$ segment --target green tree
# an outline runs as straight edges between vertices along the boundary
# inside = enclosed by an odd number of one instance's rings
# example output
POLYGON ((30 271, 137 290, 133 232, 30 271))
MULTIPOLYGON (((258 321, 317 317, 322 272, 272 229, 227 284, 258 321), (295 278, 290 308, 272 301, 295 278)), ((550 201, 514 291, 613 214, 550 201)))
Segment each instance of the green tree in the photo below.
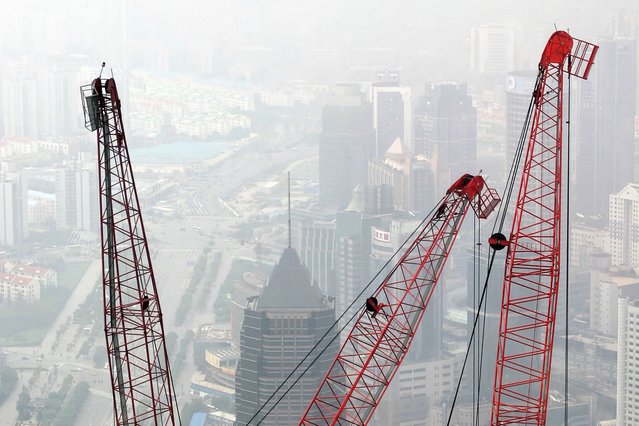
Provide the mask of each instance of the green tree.
POLYGON ((20 394, 16 403, 16 409, 18 412, 18 421, 25 421, 30 419, 33 408, 29 392, 26 387, 23 387, 22 391, 20 394))

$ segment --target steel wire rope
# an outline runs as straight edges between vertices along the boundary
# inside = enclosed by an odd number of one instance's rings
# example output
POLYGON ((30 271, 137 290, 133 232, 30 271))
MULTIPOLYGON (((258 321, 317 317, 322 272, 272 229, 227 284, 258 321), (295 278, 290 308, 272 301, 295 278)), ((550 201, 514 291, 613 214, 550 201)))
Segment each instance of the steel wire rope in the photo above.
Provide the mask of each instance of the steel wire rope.
MULTIPOLYGON (((477 298, 476 293, 476 289, 478 282, 476 273, 477 271, 476 264, 477 266, 477 258, 476 245, 477 241, 476 226, 477 220, 478 219, 474 218, 473 223, 473 277, 472 281, 473 291, 473 313, 475 313, 476 309, 477 298)), ((472 389, 473 407, 478 406, 478 400, 476 405, 475 394, 475 384, 477 364, 477 355, 476 341, 473 341, 473 361, 472 384, 472 389)), ((473 410, 472 419, 474 426, 476 423, 475 410, 473 410)))
MULTIPOLYGON (((483 307, 483 315, 482 330, 480 334, 481 344, 479 350, 479 357, 477 389, 477 398, 478 402, 475 408, 476 412, 476 425, 479 426, 480 423, 479 418, 479 412, 481 392, 481 383, 483 367, 483 356, 485 336, 486 316, 486 312, 488 303, 487 298, 489 296, 486 296, 486 300, 483 307)), ((477 269, 478 267, 478 277, 482 276, 481 275, 481 262, 478 262, 477 269)), ((481 223, 480 221, 478 230, 479 236, 479 241, 481 241, 481 223)), ((480 256, 481 258, 481 249, 482 243, 480 242, 478 243, 480 256)))
MULTIPOLYGON (((500 233, 503 229, 515 182, 515 177, 521 162, 521 158, 529 127, 533 109, 535 105, 535 98, 534 94, 537 92, 544 70, 540 67, 537 77, 533 94, 529 103, 527 112, 512 163, 509 172, 505 188, 502 194, 502 202, 499 207, 496 220, 493 225, 492 232, 493 236, 499 222, 499 231, 500 233)), ((457 384, 446 425, 450 426, 461 384, 471 347, 475 335, 477 324, 484 301, 492 268, 494 261, 496 250, 493 249, 492 255, 489 260, 485 280, 474 321, 464 360, 457 384)))
MULTIPOLYGON (((342 319, 369 288, 397 255, 404 246, 411 240, 418 230, 421 230, 426 221, 430 218, 441 203, 446 197, 445 195, 436 203, 434 208, 430 211, 420 223, 404 241, 383 266, 345 309, 341 315, 336 320, 326 331, 309 352, 287 376, 284 380, 265 402, 261 406, 253 416, 248 421, 246 426, 249 426, 251 423, 278 393, 288 381, 297 371, 327 336, 330 332, 342 319)), ((356 310, 333 337, 328 341, 324 347, 295 380, 277 400, 266 413, 258 422, 255 426, 259 426, 288 393, 323 354, 344 329, 347 327, 360 312, 356 310)), ((383 281, 377 286, 376 291, 380 289, 385 280, 381 280, 383 281)))
POLYGON ((570 164, 571 108, 571 79, 572 55, 568 54, 568 75, 567 79, 568 85, 568 104, 567 137, 567 174, 566 197, 566 280, 565 319, 565 338, 564 371, 564 424, 568 426, 568 390, 569 384, 568 377, 569 362, 568 364, 569 346, 569 286, 570 256, 570 164))

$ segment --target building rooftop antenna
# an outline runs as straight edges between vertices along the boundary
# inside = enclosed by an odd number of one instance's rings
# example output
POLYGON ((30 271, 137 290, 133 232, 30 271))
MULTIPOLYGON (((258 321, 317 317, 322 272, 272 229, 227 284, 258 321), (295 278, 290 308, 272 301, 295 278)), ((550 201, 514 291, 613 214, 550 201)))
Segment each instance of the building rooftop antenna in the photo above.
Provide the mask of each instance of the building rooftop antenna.
POLYGON ((105 62, 102 62, 100 71, 99 78, 101 78, 102 72, 104 70, 105 66, 105 62))

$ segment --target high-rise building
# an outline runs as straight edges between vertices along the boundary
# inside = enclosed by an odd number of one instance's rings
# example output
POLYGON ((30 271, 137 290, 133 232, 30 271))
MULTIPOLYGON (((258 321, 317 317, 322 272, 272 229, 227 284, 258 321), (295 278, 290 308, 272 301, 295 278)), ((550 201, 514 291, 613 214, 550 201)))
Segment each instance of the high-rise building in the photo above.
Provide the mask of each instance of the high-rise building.
POLYGON ((628 184, 619 192, 609 196, 609 229, 610 233, 609 248, 613 257, 612 261, 614 265, 639 266, 639 184, 628 184))
POLYGON ((489 74, 501 76, 515 67, 515 37, 516 33, 514 27, 501 24, 486 24, 472 29, 470 38, 471 46, 471 70, 483 74, 489 74))
POLYGON ((365 215, 361 207, 351 203, 346 211, 338 212, 336 219, 335 244, 335 265, 337 308, 338 312, 344 312, 349 305, 369 282, 371 276, 377 271, 371 271, 369 261, 371 249, 371 241, 370 237, 373 226, 379 221, 378 217, 365 215))
MULTIPOLYGON (((531 101, 536 81, 536 73, 527 71, 515 71, 507 73, 505 90, 506 96, 506 164, 509 168, 513 161, 531 101)), ((527 143, 526 139, 523 143, 527 143)))
POLYGON ((319 162, 320 204, 327 207, 345 208, 350 200, 353 189, 358 184, 365 185, 367 181, 367 172, 368 162, 373 154, 375 139, 372 122, 372 107, 359 87, 355 85, 339 85, 334 88, 323 111, 322 118, 322 129, 319 142, 319 162))
POLYGON ((309 272, 311 282, 319 287, 321 291, 330 296, 336 296, 337 292, 335 284, 334 262, 335 240, 335 214, 331 212, 302 210, 296 209, 292 214, 292 222, 295 229, 293 233, 297 238, 295 246, 299 248, 299 257, 309 272))
POLYGON ((36 140, 39 136, 39 126, 40 122, 38 114, 38 104, 37 81, 33 71, 24 64, 14 63, 7 71, 6 75, 2 79, 2 98, 0 106, 0 111, 3 118, 4 127, 2 130, 4 136, 9 137, 27 137, 36 140))
POLYGON ((639 301, 627 298, 619 298, 618 316, 617 377, 617 425, 624 425, 639 424, 639 394, 636 390, 639 386, 639 358, 636 353, 639 340, 639 301))
MULTIPOLYGON (((240 359, 236 374, 236 425, 245 425, 285 379, 311 350, 318 341, 332 326, 335 320, 334 302, 310 282, 307 272, 294 249, 288 246, 284 251, 261 295, 251 298, 244 312, 244 319, 240 335, 240 359)), ((270 414, 260 423, 264 425, 288 425, 297 423, 314 395, 337 353, 339 342, 337 338, 270 414)), ((301 365, 301 372, 308 366, 316 352, 301 365)), ((324 342, 328 342, 337 331, 335 327, 324 342)), ((265 409, 254 421, 259 422, 266 414, 265 409)))
POLYGON ((27 203, 28 194, 27 190, 26 179, 21 177, 18 173, 12 173, 4 176, 0 178, 0 246, 13 246, 28 237, 28 221, 27 217, 28 207, 27 203))
POLYGON ((636 76, 636 43, 634 39, 614 37, 599 41, 598 60, 591 73, 587 82, 582 82, 579 87, 579 106, 576 117, 578 121, 577 131, 575 203, 579 212, 588 216, 593 215, 606 218, 608 214, 608 197, 634 180, 634 131, 636 76))
POLYGON ((88 167, 80 158, 65 164, 62 168, 57 170, 55 183, 56 193, 56 226, 60 228, 88 231, 95 230, 97 223, 98 208, 97 189, 97 176, 92 167, 88 167))
POLYGON ((412 153, 413 143, 412 102, 412 96, 410 87, 400 86, 398 81, 392 82, 387 81, 374 83, 371 88, 371 97, 373 105, 373 126, 375 130, 375 158, 382 157, 397 138, 403 141, 412 153))
POLYGON ((467 88, 465 84, 460 85, 451 81, 437 84, 428 84, 416 110, 415 153, 429 157, 437 156, 437 172, 436 181, 437 193, 445 191, 451 183, 464 173, 475 173, 477 154, 477 116, 476 109, 472 104, 472 98, 467 92, 467 88))

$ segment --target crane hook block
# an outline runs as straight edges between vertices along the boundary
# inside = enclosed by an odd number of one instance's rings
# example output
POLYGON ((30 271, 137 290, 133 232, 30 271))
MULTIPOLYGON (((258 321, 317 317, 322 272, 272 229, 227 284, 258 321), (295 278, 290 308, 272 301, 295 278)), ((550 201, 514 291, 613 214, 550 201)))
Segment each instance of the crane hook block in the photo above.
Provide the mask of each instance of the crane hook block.
POLYGON ((503 234, 499 233, 495 233, 489 238, 488 242, 490 246, 492 249, 497 251, 501 250, 509 245, 510 243, 503 234))

